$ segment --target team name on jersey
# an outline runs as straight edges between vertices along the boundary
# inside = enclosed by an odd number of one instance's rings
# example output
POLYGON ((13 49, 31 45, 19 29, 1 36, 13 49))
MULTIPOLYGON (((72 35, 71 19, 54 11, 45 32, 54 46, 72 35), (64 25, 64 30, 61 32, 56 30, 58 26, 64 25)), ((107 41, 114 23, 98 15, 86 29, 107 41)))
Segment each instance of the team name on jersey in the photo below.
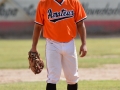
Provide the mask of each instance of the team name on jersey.
POLYGON ((62 20, 73 17, 74 15, 74 11, 73 10, 69 10, 63 9, 57 12, 53 12, 52 9, 48 9, 48 18, 51 22, 55 22, 54 23, 59 21, 62 20))

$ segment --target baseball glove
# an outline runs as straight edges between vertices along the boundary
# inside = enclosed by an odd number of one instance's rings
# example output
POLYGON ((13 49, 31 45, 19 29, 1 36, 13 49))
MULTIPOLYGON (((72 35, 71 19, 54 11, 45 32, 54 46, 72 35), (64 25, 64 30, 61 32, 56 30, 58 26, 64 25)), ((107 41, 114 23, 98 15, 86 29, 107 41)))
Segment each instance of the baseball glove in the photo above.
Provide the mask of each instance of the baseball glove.
POLYGON ((40 54, 39 54, 36 52, 29 51, 31 52, 28 53, 29 57, 28 56, 29 64, 29 68, 34 72, 32 73, 37 74, 41 73, 41 71, 42 71, 44 67, 44 63, 42 59, 40 58, 40 54))

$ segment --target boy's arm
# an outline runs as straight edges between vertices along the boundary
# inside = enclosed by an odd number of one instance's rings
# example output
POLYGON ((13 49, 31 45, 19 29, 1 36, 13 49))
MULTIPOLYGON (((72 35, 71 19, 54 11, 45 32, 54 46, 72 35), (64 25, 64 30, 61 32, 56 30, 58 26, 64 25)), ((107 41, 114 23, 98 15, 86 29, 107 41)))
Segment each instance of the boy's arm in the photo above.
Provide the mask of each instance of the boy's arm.
POLYGON ((77 23, 77 28, 79 36, 80 36, 82 45, 81 45, 79 53, 80 56, 83 57, 87 54, 87 50, 86 41, 86 28, 84 22, 85 21, 81 21, 77 23))
POLYGON ((42 29, 42 25, 38 24, 35 23, 34 26, 33 34, 32 39, 32 47, 30 51, 37 52, 37 45, 39 38, 41 34, 42 29))

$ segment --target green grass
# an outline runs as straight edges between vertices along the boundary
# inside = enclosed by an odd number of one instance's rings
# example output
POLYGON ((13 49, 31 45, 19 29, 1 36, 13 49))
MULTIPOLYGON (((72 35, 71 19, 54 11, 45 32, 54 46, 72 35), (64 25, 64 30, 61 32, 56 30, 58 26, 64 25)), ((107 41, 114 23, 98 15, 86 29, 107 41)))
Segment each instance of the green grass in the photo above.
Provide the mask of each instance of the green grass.
MULTIPOLYGON (((107 81, 79 81, 78 85, 79 87, 79 89, 77 90, 120 90, 120 81, 115 80, 117 81, 109 80, 107 81)), ((45 90, 46 84, 46 82, 21 82, 17 83, 13 83, 5 84, 0 84, 0 90, 45 90)), ((66 87, 66 83, 65 81, 62 81, 58 82, 57 86, 57 90, 67 90, 66 87)))
MULTIPOLYGON (((82 67, 82 68, 97 67, 106 64, 120 64, 120 38, 91 38, 87 38, 87 42, 88 52, 86 57, 82 58, 78 57, 79 68, 82 67)), ((0 42, 0 69, 9 69, 7 68, 15 69, 28 68, 28 51, 30 50, 31 46, 32 40, 11 40, 1 39, 0 42)), ((39 51, 42 58, 44 61, 45 63, 45 39, 41 39, 38 44, 38 53, 39 51)), ((80 39, 76 39, 75 42, 76 42, 77 52, 79 52, 79 48, 81 44, 80 39)))
MULTIPOLYGON (((120 39, 120 38, 104 38, 106 39, 102 38, 88 38, 87 41, 88 52, 86 57, 82 58, 79 58, 79 67, 87 68, 91 67, 95 67, 100 66, 106 64, 120 64, 120 41, 119 43, 120 39)), ((76 40, 77 52, 79 52, 80 40, 78 43, 78 40, 76 40)))

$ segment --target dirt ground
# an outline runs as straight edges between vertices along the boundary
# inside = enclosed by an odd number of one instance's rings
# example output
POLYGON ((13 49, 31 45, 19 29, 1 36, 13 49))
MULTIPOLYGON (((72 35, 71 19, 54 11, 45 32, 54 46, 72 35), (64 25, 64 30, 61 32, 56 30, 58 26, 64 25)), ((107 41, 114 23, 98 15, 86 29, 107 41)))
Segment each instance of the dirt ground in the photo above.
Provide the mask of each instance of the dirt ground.
MULTIPOLYGON (((0 83, 6 83, 21 82, 27 82, 31 81, 29 82, 36 81, 46 81, 47 77, 47 71, 45 68, 41 73, 41 74, 36 75, 32 73, 33 72, 29 69, 13 69, 15 70, 9 69, 2 69, 4 70, 0 70, 0 83)), ((79 71, 80 80, 120 80, 120 64, 116 64, 118 65, 106 65, 102 67, 92 68, 80 68, 79 71)), ((65 78, 63 73, 62 71, 61 78, 59 79, 64 80, 65 80, 65 78)))

